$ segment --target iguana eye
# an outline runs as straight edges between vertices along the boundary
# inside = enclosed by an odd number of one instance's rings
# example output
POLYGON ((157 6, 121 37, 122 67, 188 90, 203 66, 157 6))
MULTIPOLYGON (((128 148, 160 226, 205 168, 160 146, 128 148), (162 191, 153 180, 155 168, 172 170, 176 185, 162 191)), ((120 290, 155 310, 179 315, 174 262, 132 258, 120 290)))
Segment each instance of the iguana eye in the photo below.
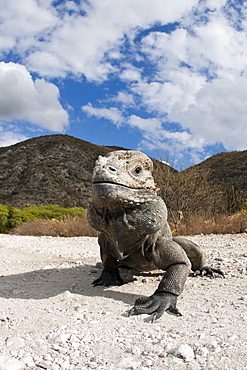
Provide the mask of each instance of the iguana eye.
POLYGON ((142 167, 139 165, 135 167, 134 170, 135 174, 137 174, 137 175, 141 173, 142 171, 142 167))

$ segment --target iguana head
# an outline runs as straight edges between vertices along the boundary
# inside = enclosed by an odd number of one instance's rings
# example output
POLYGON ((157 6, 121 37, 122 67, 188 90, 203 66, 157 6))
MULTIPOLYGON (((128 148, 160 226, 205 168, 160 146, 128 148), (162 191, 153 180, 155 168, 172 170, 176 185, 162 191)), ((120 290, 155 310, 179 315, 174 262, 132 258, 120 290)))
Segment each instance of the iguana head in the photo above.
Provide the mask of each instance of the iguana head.
POLYGON ((100 155, 97 161, 93 173, 93 178, 92 180, 94 184, 101 184, 116 184, 133 189, 143 189, 156 190, 156 188, 152 174, 153 164, 149 157, 140 151, 128 150, 118 150, 110 153, 104 157, 100 155))

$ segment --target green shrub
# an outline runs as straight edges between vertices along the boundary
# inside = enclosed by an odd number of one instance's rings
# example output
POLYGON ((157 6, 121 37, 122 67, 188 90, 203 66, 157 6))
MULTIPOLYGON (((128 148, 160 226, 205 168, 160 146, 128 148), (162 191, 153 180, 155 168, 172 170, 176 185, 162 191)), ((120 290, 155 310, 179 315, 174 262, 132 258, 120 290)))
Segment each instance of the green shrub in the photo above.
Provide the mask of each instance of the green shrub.
POLYGON ((85 215, 85 211, 82 207, 64 208, 57 206, 59 205, 41 206, 33 206, 27 207, 21 210, 13 207, 2 205, 0 203, 0 233, 6 233, 11 229, 15 228, 23 223, 23 222, 40 219, 50 220, 55 219, 59 221, 76 217, 82 217, 85 215))
POLYGON ((244 211, 247 211, 247 199, 243 204, 242 208, 240 208, 244 211))
POLYGON ((39 206, 41 207, 34 206, 30 206, 23 209, 22 212, 28 217, 32 217, 29 219, 44 219, 48 220, 53 219, 62 220, 66 218, 76 217, 77 216, 81 217, 85 214, 85 210, 82 208, 78 207, 68 208, 64 208, 60 207, 57 205, 51 205, 47 206, 39 206))
POLYGON ((0 204, 0 232, 4 233, 8 231, 8 213, 9 215, 8 207, 0 204))
POLYGON ((8 229, 10 229, 18 226, 24 222, 30 219, 27 215, 26 215, 20 210, 16 208, 12 207, 8 207, 8 225, 7 223, 8 229))

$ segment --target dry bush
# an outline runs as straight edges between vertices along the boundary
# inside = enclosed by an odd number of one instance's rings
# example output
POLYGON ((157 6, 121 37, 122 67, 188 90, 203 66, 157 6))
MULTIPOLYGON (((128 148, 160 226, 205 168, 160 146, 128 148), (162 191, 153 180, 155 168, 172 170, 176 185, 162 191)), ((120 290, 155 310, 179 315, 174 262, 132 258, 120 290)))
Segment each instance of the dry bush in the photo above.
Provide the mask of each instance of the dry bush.
POLYGON ((244 232, 247 228, 247 218, 245 197, 242 185, 234 182, 221 186, 211 183, 208 179, 208 173, 201 174, 193 170, 180 172, 180 173, 168 171, 161 186, 160 195, 164 200, 167 206, 169 221, 174 235, 188 235, 218 233, 235 233, 244 232))
MULTIPOLYGON (((247 231, 247 211, 241 211, 231 216, 219 214, 209 219, 204 216, 195 216, 190 218, 187 222, 182 220, 179 226, 179 235, 188 235, 209 234, 213 233, 216 234, 221 234, 242 233, 247 231)), ((175 225, 171 222, 170 224, 173 231, 173 236, 178 235, 176 231, 175 225)))
MULTIPOLYGON (((213 233, 220 234, 242 233, 247 231, 247 212, 243 210, 233 215, 225 215, 219 214, 211 218, 195 215, 188 219, 181 218, 179 222, 179 228, 178 223, 174 224, 172 217, 169 221, 170 226, 174 236, 179 235, 188 235, 209 234, 213 233)), ((71 237, 80 236, 96 236, 99 234, 88 224, 86 216, 78 217, 61 221, 55 219, 49 220, 35 220, 26 222, 11 230, 10 233, 15 235, 19 235, 42 236, 42 235, 51 236, 71 237)))
POLYGON ((207 182, 207 174, 201 175, 194 171, 186 172, 179 173, 167 172, 167 175, 160 189, 160 195, 165 202, 168 210, 169 220, 178 234, 182 234, 184 226, 193 220, 195 214, 201 213, 202 214, 213 214, 212 209, 212 205, 218 202, 218 197, 217 192, 214 186, 209 186, 207 182))
POLYGON ((82 217, 76 217, 72 219, 67 219, 60 221, 55 219, 49 220, 43 220, 43 219, 26 222, 22 224, 14 229, 12 229, 10 233, 16 235, 39 236, 56 236, 65 237, 88 236, 97 236, 97 232, 91 228, 87 221, 86 215, 82 217))

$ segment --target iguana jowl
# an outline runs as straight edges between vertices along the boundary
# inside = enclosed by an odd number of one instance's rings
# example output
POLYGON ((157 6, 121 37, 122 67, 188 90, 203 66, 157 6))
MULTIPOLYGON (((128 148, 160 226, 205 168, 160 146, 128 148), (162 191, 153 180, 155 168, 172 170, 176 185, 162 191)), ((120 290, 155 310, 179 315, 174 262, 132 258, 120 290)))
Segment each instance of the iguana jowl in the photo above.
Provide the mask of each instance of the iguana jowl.
POLYGON ((137 299, 129 314, 137 314, 146 313, 152 315, 152 320, 159 318, 167 310, 179 315, 181 314, 176 307, 177 297, 182 291, 189 272, 204 269, 209 273, 216 272, 223 274, 220 270, 215 270, 205 267, 205 258, 203 253, 197 245, 187 239, 180 237, 172 238, 172 234, 167 221, 167 209, 163 200, 157 195, 157 191, 152 174, 153 164, 150 158, 139 151, 121 150, 109 153, 106 157, 99 156, 93 172, 92 201, 88 211, 88 219, 91 226, 100 232, 98 240, 100 247, 101 257, 104 267, 101 276, 92 283, 96 286, 100 285, 107 286, 124 284, 118 269, 118 261, 122 261, 128 267, 138 271, 149 271, 161 269, 166 271, 156 291, 150 297, 137 299))

